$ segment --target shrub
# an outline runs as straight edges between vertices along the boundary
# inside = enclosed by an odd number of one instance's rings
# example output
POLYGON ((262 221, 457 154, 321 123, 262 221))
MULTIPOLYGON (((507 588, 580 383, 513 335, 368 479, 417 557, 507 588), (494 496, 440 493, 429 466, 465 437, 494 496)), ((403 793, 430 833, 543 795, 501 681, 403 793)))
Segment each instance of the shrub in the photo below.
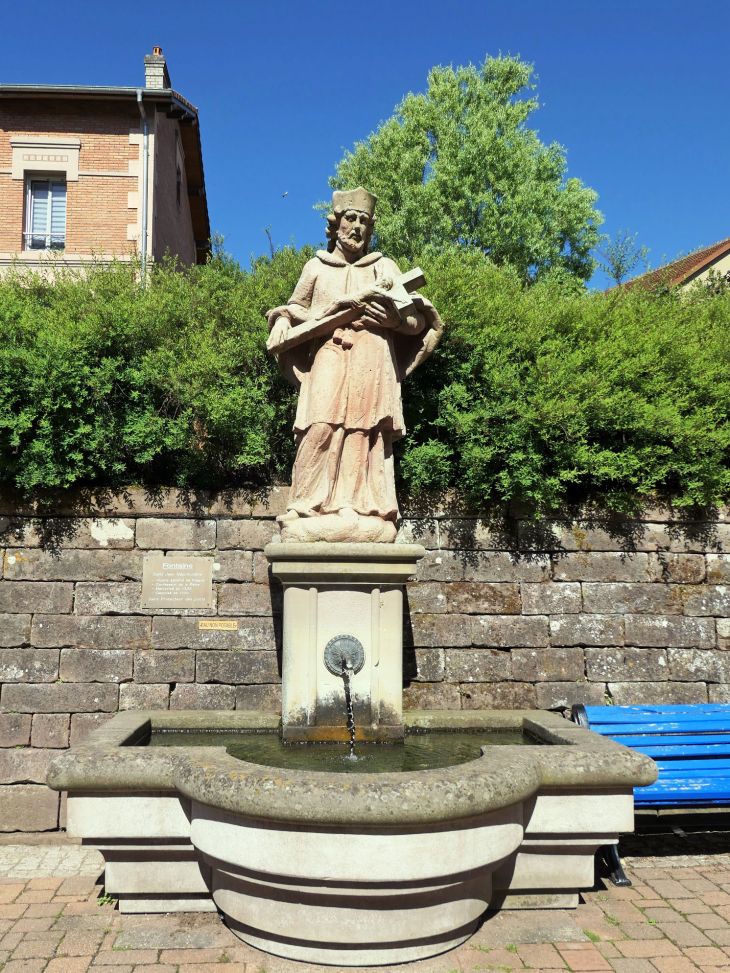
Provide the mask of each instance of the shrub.
MULTIPOLYGON (((441 347, 403 386, 409 436, 398 444, 401 487, 414 495, 455 486, 475 507, 492 500, 525 500, 546 508, 564 500, 593 499, 620 510, 660 495, 683 507, 725 500, 730 493, 730 294, 653 295, 634 290, 589 295, 567 274, 556 273, 527 288, 510 269, 496 268, 481 252, 448 248, 419 257, 430 283, 426 291, 446 322, 441 347)), ((292 425, 296 396, 266 351, 264 310, 287 301, 310 250, 285 249, 242 270, 224 255, 181 273, 171 265, 154 268, 147 289, 139 289, 136 268, 123 264, 99 265, 84 273, 58 272, 55 278, 17 272, 0 283, 0 484, 28 492, 76 485, 117 487, 137 483, 214 488, 288 480, 293 459, 292 425)))

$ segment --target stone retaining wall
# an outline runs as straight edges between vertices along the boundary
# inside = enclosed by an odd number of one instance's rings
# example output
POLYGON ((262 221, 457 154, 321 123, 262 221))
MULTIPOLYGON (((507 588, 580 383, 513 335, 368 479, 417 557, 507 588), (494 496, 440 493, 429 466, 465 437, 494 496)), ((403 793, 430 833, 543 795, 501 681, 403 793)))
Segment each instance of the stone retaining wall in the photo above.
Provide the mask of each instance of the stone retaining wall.
MULTIPOLYGON (((0 831, 54 829, 59 823, 58 796, 43 785, 46 768, 58 749, 74 744, 120 709, 280 709, 280 589, 269 581, 263 547, 278 534, 274 517, 285 509, 287 490, 281 487, 253 504, 236 495, 215 498, 164 491, 151 497, 139 489, 102 500, 70 496, 39 517, 36 508, 0 499, 0 549, 4 555, 0 591, 0 831), (152 611, 139 608, 143 555, 150 552, 213 556, 214 608, 203 611, 152 611), (200 631, 199 616, 238 618, 238 631, 200 631)), ((723 508, 688 522, 668 511, 648 510, 640 520, 622 521, 584 512, 536 525, 516 506, 486 520, 439 508, 404 521, 400 539, 422 543, 429 551, 407 593, 404 705, 411 709, 566 708, 573 703, 730 702, 730 512, 723 508)))

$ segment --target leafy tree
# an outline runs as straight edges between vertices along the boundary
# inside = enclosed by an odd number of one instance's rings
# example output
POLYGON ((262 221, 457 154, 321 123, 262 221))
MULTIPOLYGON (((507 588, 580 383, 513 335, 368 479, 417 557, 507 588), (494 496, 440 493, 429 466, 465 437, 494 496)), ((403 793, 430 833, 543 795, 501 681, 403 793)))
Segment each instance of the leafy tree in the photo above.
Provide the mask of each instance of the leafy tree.
POLYGON ((512 265, 523 278, 530 279, 559 268, 587 281, 595 265, 590 255, 600 240, 598 229, 604 218, 596 208, 597 194, 574 178, 566 178, 566 151, 556 142, 546 147, 526 124, 539 105, 531 82, 533 67, 516 57, 487 58, 482 67, 436 67, 430 70, 426 94, 408 94, 388 121, 341 159, 329 184, 336 189, 353 188, 360 184, 379 196, 375 238, 377 247, 395 259, 411 260, 429 245, 439 248, 454 244, 482 250, 495 263, 512 265))
POLYGON ((638 233, 629 236, 629 230, 619 230, 613 241, 607 241, 601 246, 597 248, 597 252, 603 259, 605 263, 598 261, 598 265, 618 286, 640 267, 646 269, 648 265, 649 248, 643 245, 638 246, 636 240, 638 233))

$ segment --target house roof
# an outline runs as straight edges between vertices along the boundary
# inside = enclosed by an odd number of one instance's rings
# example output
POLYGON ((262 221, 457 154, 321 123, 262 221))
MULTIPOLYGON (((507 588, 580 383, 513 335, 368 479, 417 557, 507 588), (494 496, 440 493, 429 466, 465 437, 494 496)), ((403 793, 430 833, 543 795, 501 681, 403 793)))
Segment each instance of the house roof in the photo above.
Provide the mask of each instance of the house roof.
POLYGON ((730 237, 704 248, 631 280, 622 286, 626 288, 630 288, 638 285, 650 289, 662 286, 672 287, 689 282, 705 269, 730 252, 730 237))
POLYGON ((184 156, 190 209, 198 263, 204 262, 209 249, 210 227, 205 186, 198 109, 171 88, 163 89, 140 87, 17 84, 0 84, 0 98, 34 98, 38 97, 119 100, 133 99, 136 103, 139 91, 144 102, 153 103, 170 117, 178 119, 184 156))

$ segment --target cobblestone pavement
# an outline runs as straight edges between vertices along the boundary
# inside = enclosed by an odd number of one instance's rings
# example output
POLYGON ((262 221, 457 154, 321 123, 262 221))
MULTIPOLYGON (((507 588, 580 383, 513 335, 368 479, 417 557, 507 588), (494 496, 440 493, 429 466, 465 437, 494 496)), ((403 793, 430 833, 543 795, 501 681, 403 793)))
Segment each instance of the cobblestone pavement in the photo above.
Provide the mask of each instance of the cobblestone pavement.
MULTIPOLYGON (((724 853, 714 855, 692 848, 682 856, 659 855, 660 838, 653 849, 648 843, 645 854, 631 854, 627 870, 634 887, 618 889, 599 880, 575 911, 512 911, 490 916, 467 944, 439 958, 387 969, 418 973, 470 973, 474 971, 572 971, 576 973, 730 973, 730 861, 724 853)), ((0 967, 3 973, 223 973, 336 973, 339 968, 314 966, 279 959, 244 945, 212 914, 145 916, 121 915, 106 896, 98 874, 99 859, 81 847, 0 846, 0 967), (33 874, 57 868, 56 874, 33 874)))

